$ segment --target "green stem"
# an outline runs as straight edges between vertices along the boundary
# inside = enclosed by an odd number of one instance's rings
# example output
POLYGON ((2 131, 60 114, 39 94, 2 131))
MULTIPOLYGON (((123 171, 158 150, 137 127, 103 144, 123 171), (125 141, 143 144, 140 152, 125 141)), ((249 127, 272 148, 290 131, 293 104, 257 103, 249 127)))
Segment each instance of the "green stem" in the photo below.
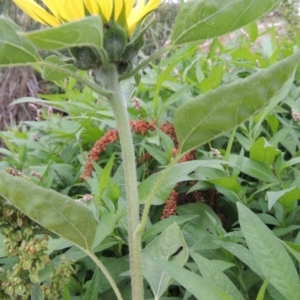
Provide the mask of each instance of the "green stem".
POLYGON ((234 142, 237 128, 234 128, 232 131, 228 144, 226 151, 224 160, 227 161, 229 161, 229 157, 232 149, 233 143, 234 142))
POLYGON ((120 80, 123 80, 131 77, 136 74, 139 70, 146 66, 153 60, 159 57, 164 53, 172 48, 173 47, 169 46, 161 49, 144 61, 137 66, 136 68, 129 72, 125 74, 120 76, 120 80))
POLYGON ((94 70, 96 82, 101 82, 107 90, 111 92, 109 96, 107 97, 113 110, 117 125, 122 152, 124 170, 128 223, 128 233, 129 253, 132 291, 132 300, 143 300, 143 278, 141 268, 141 235, 137 232, 140 220, 139 217, 139 205, 137 183, 136 169, 134 148, 128 114, 125 102, 120 88, 116 66, 113 64, 109 64, 98 69, 94 70))
POLYGON ((107 269, 94 253, 93 253, 82 248, 81 248, 95 263, 99 268, 102 272, 110 284, 118 300, 123 300, 122 296, 114 280, 107 269))

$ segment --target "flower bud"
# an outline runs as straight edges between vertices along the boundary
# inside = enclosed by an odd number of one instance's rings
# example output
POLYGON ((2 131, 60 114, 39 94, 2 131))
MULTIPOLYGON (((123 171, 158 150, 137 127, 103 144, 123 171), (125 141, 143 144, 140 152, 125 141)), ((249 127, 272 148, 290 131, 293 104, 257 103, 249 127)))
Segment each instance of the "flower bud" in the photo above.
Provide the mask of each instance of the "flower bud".
POLYGON ((119 62, 120 60, 121 53, 122 53, 127 42, 127 37, 126 33, 122 27, 117 23, 112 21, 112 22, 106 24, 105 30, 103 38, 103 46, 106 52, 110 62, 119 62))
POLYGON ((97 50, 92 47, 84 46, 82 47, 74 47, 70 49, 71 54, 72 54, 75 59, 74 64, 77 68, 82 70, 86 70, 94 68, 99 65, 100 65, 101 61, 100 56, 97 50))

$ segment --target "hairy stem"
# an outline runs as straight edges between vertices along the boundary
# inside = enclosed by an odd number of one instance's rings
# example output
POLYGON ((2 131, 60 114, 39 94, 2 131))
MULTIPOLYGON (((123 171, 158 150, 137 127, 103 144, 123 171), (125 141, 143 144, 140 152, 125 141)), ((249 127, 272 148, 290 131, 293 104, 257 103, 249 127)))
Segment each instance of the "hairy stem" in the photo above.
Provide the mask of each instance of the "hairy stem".
POLYGON ((99 268, 102 272, 110 284, 118 300, 123 300, 122 296, 114 280, 111 276, 109 272, 103 264, 93 252, 87 251, 84 249, 82 249, 95 263, 99 268))
POLYGON ((119 83, 117 70, 115 64, 108 64, 98 69, 94 70, 96 81, 103 84, 106 90, 112 92, 107 97, 113 110, 117 125, 122 152, 122 156, 124 168, 124 172, 126 196, 128 223, 128 234, 129 252, 131 277, 132 295, 132 300, 139 300, 143 299, 143 278, 141 268, 141 234, 138 233, 138 229, 140 221, 139 216, 139 205, 137 185, 136 169, 134 148, 128 114, 119 83))

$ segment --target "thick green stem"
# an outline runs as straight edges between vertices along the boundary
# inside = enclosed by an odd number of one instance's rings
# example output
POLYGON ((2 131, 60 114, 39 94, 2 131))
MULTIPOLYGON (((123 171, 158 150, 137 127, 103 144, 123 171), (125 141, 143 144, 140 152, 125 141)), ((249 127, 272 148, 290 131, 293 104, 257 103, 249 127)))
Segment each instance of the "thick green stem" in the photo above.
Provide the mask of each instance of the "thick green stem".
POLYGON ((120 142, 122 150, 122 155, 124 170, 127 208, 128 222, 128 234, 129 252, 131 277, 132 295, 132 300, 143 300, 143 278, 141 268, 141 234, 138 233, 138 229, 140 221, 139 214, 139 205, 137 185, 136 169, 134 148, 128 114, 119 83, 117 70, 115 64, 109 64, 94 71, 96 81, 103 84, 106 90, 110 91, 112 93, 107 97, 110 103, 116 119, 120 142))

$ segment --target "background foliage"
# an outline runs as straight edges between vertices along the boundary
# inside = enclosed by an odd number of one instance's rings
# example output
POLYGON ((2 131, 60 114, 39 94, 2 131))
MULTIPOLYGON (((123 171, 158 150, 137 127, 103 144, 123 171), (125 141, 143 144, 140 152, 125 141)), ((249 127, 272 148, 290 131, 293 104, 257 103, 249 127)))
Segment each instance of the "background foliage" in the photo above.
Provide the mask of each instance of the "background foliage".
MULTIPOLYGON (((148 282, 145 293, 145 299, 297 299, 300 292, 299 281, 299 211, 298 200, 300 195, 299 178, 299 73, 299 69, 289 80, 279 79, 284 83, 280 94, 275 96, 262 111, 229 133, 219 134, 211 141, 197 144, 197 150, 188 153, 184 160, 167 179, 150 210, 149 223, 143 237, 144 276, 148 282)), ((27 108, 33 117, 9 126, 0 135, 2 141, 0 169, 6 169, 17 178, 8 180, 5 171, 0 174, 2 195, 11 185, 23 190, 36 189, 38 195, 39 187, 51 188, 63 195, 49 195, 59 203, 67 194, 70 207, 82 205, 82 213, 87 219, 98 220, 101 230, 94 243, 84 241, 101 259, 113 276, 125 299, 130 299, 128 268, 128 256, 122 172, 122 162, 119 142, 114 134, 115 124, 110 108, 103 99, 71 78, 52 82, 43 81, 46 87, 42 92, 13 102, 27 108), (88 153, 98 156, 96 163, 88 164, 88 153)), ((283 29, 276 27, 279 17, 269 17, 263 21, 255 22, 229 35, 199 44, 182 45, 143 70, 143 76, 136 76, 134 84, 129 80, 123 82, 123 90, 129 99, 128 106, 134 134, 141 202, 147 196, 159 171, 170 162, 178 148, 178 139, 185 139, 185 134, 176 136, 172 123, 176 126, 174 111, 188 99, 232 84, 244 77, 247 84, 258 70, 273 66, 277 75, 286 64, 275 64, 293 53, 299 46, 299 35, 282 35, 283 29)), ((12 206, 2 200, 1 271, 1 297, 9 299, 17 294, 24 298, 41 299, 41 295, 47 299, 115 299, 108 282, 82 250, 75 247, 67 240, 51 234, 12 206)), ((163 44, 169 35, 174 15, 170 8, 162 12, 163 25, 156 23, 151 27, 146 47, 137 59, 144 59, 163 44)), ((59 235, 70 222, 58 224, 52 219, 37 220, 31 215, 32 220, 43 222, 59 235)), ((227 123, 225 111, 217 116, 215 122, 227 123)), ((23 208, 30 215, 35 209, 27 206, 23 208)), ((212 107, 206 103, 203 108, 209 113, 212 107)), ((245 97, 243 108, 252 100, 245 97)), ((4 5, 5 10, 12 8, 4 5)))

